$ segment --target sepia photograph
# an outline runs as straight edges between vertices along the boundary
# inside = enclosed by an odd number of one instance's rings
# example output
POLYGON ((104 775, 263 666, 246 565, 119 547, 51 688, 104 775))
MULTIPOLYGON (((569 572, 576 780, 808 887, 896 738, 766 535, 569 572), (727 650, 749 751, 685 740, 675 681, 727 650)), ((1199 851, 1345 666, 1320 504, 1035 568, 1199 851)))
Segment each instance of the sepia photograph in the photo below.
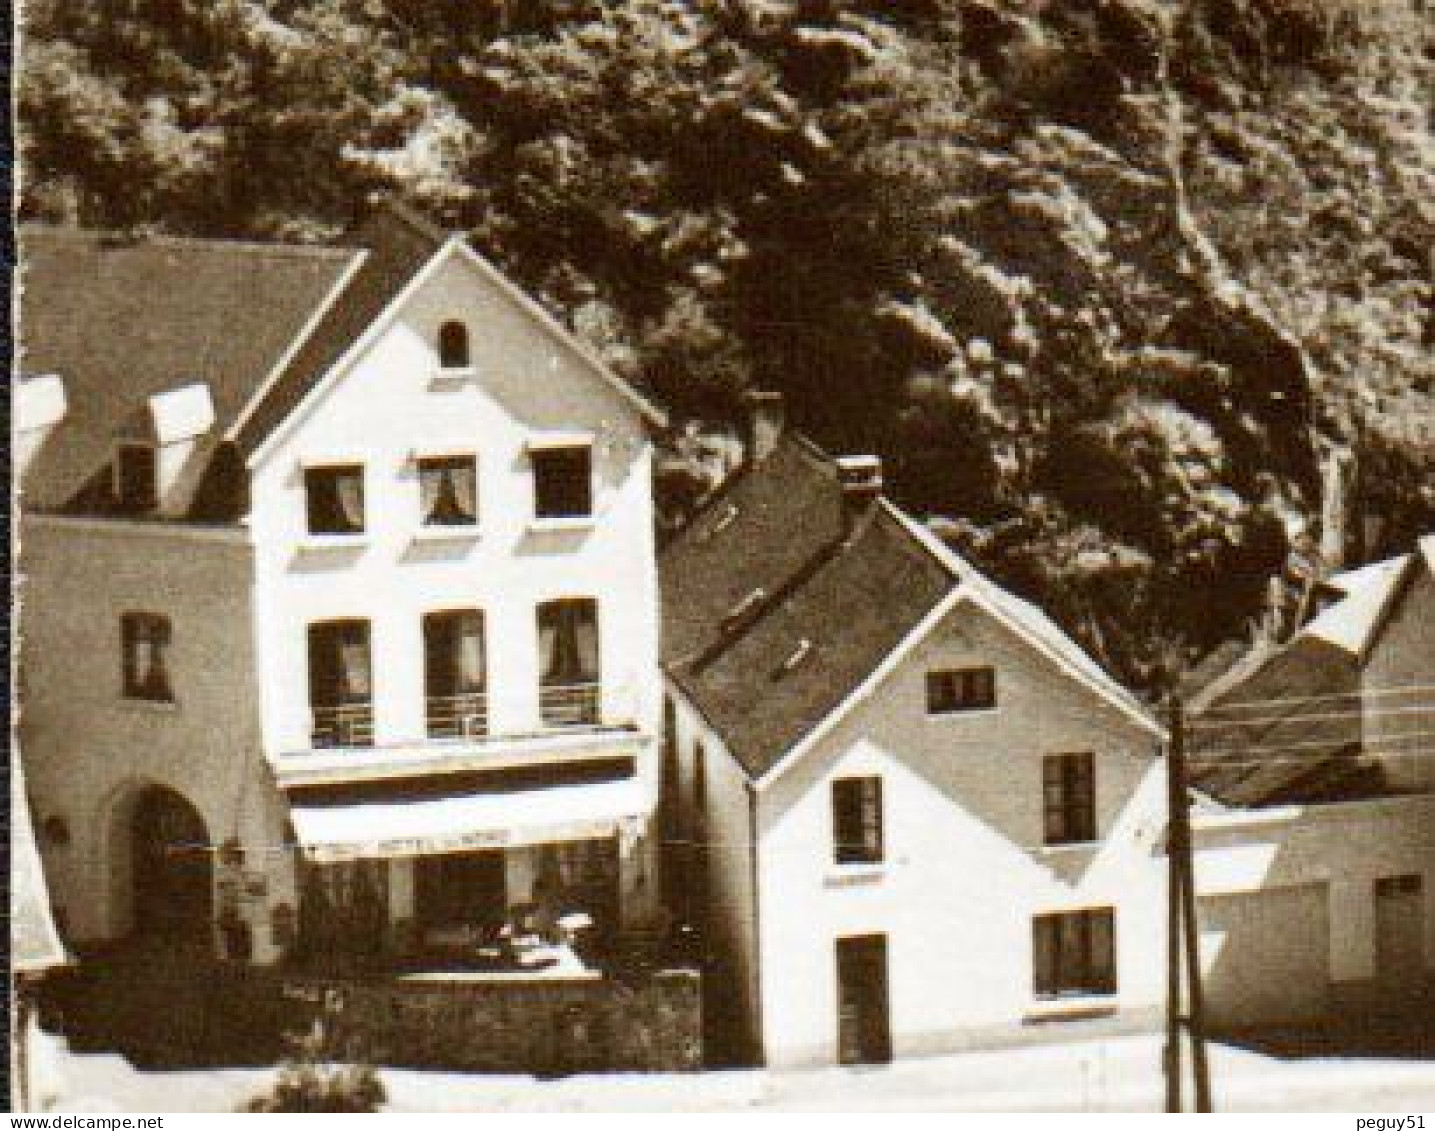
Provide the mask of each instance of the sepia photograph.
POLYGON ((16 0, 11 31, 10 1112, 127 1113, 1355 1113, 1372 1118, 1435 1110, 1435 2, 1412 0, 16 0))

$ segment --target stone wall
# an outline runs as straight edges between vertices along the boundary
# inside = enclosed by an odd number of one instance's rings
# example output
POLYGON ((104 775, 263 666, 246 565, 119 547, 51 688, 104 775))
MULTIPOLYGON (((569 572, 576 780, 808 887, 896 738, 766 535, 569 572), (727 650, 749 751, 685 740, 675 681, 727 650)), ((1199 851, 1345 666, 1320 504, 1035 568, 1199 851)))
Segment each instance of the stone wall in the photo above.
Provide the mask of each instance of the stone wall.
POLYGON ((332 1045, 346 1057, 382 1065, 460 1071, 553 1074, 610 1071, 684 1071, 702 1068, 700 975, 690 971, 668 971, 630 982, 610 978, 435 980, 285 978, 285 996, 305 1001, 329 1014, 332 1045))

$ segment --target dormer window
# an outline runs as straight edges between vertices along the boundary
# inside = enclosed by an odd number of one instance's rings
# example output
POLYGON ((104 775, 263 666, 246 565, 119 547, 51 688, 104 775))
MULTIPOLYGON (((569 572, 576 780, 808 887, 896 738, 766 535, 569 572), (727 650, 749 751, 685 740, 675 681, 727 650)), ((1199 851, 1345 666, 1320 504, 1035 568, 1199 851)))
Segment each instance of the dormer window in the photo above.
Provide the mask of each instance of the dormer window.
POLYGON ((444 370, 464 370, 470 368, 471 360, 468 329, 464 323, 456 321, 447 321, 440 327, 438 335, 438 349, 440 368, 444 370))
POLYGON ((362 465, 306 467, 304 474, 308 532, 317 535, 346 535, 363 533, 365 528, 363 470, 362 465))
POLYGON ((114 468, 114 488, 117 501, 122 508, 131 511, 149 511, 156 508, 158 501, 157 476, 157 455, 154 447, 150 444, 131 442, 117 445, 114 468))

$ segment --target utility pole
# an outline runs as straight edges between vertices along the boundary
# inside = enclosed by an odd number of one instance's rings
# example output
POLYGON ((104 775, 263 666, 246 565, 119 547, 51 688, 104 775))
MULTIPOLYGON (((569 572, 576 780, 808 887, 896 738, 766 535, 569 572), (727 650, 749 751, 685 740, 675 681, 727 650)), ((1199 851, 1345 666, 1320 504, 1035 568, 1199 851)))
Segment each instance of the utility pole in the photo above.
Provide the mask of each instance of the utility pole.
POLYGON ((1166 1111, 1181 1112, 1181 1072, 1180 1029, 1184 1020, 1191 1048, 1196 1110, 1204 1114, 1212 1111, 1209 1069, 1204 1036, 1204 1000, 1199 953, 1199 937, 1190 824, 1183 705, 1176 695, 1170 701, 1170 736, 1167 751, 1168 813, 1168 968, 1166 1066, 1166 1111), (1181 989, 1183 966, 1187 993, 1187 1013, 1181 1016, 1181 989))

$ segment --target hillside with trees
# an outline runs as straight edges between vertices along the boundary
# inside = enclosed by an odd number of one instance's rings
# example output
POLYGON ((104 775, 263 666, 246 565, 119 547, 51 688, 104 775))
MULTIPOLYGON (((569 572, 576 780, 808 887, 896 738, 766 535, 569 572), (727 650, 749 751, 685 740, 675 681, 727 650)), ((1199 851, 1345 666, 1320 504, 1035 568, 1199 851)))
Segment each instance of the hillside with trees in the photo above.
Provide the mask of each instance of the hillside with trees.
POLYGON ((706 487, 698 454, 736 420, 745 388, 782 389, 795 423, 831 450, 880 452, 892 495, 1000 579, 1046 606, 1119 676, 1149 688, 1172 666, 1241 633, 1266 600, 1267 581, 1319 539, 1325 467, 1339 454, 1356 470, 1348 516, 1383 515, 1379 536, 1356 550, 1373 557, 1435 526, 1435 17, 1417 0, 256 0, 28 0, 19 91, 25 216, 84 226, 302 240, 334 240, 373 193, 391 193, 458 228, 682 421, 662 487, 676 514, 706 487))

